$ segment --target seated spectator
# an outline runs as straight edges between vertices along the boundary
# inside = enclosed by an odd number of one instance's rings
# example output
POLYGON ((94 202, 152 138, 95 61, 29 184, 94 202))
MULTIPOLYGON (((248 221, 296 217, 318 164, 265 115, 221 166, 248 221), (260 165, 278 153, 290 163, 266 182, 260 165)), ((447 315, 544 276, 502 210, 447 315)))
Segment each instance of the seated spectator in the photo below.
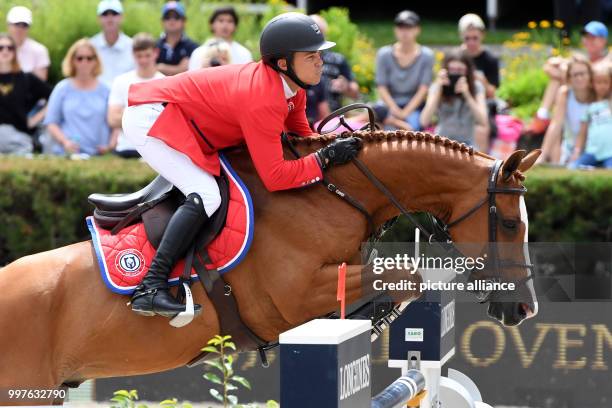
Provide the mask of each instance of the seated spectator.
POLYGON ((610 98, 612 89, 612 70, 609 64, 601 62, 593 66, 593 85, 596 101, 589 105, 581 122, 580 129, 572 156, 570 160, 570 168, 580 168, 580 166, 592 166, 612 169, 612 115, 610 98))
MULTIPOLYGON (((329 50, 321 51, 321 56, 323 60, 323 72, 321 80, 326 87, 327 99, 330 111, 335 111, 343 106, 343 97, 348 97, 356 100, 359 96, 359 84, 355 81, 353 73, 345 56, 337 52, 329 50)), ((324 36, 327 37, 328 27, 327 23, 320 15, 310 15, 318 25, 324 36)))
POLYGON ((102 82, 97 79, 101 72, 101 66, 100 59, 95 48, 88 39, 80 39, 71 46, 62 62, 62 72, 66 78, 58 83, 51 94, 45 119, 44 124, 48 126, 48 131, 55 143, 51 148, 51 153, 59 155, 81 153, 89 156, 103 154, 114 149, 116 141, 111 139, 110 130, 106 119, 109 90, 102 82))
POLYGON ((571 56, 567 69, 566 80, 567 84, 560 86, 557 91, 554 115, 546 132, 542 145, 542 153, 538 159, 538 163, 548 162, 565 165, 574 149, 576 140, 580 127, 580 121, 584 116, 589 103, 593 102, 592 75, 591 64, 587 58, 578 54, 571 56))
MULTIPOLYGON (((527 133, 538 134, 544 133, 551 122, 550 117, 550 113, 556 100, 560 86, 564 84, 566 79, 569 60, 561 57, 552 57, 545 63, 544 68, 545 73, 549 76, 549 81, 545 90, 542 101, 534 118, 526 130, 527 133)), ((608 39, 608 29, 603 23, 596 21, 591 21, 582 29, 582 44, 586 52, 587 61, 594 63, 604 59, 611 61, 611 57, 608 53, 607 43, 608 39)))
MULTIPOLYGON (((221 40, 228 44, 231 56, 231 63, 238 64, 243 64, 253 61, 251 52, 245 47, 237 42, 233 38, 238 26, 239 18, 235 10, 232 6, 216 8, 209 19, 210 29, 214 40, 221 40)), ((205 44, 197 48, 193 53, 189 61, 189 70, 199 69, 203 66, 202 55, 205 51, 208 40, 205 44)))
POLYGON ((209 39, 193 53, 189 63, 189 70, 191 70, 227 65, 233 63, 230 46, 223 40, 213 39, 209 39), (194 59, 193 57, 198 50, 198 58, 194 59), (192 64, 194 61, 198 61, 199 65, 192 64))
POLYGON ((411 130, 420 130, 419 118, 421 107, 425 100, 428 88, 431 82, 434 59, 433 52, 428 48, 417 44, 417 38, 420 32, 420 20, 417 14, 411 11, 406 10, 399 13, 395 19, 395 35, 397 40, 395 44, 383 47, 378 51, 376 59, 376 81, 378 93, 382 101, 378 103, 386 108, 387 114, 379 119, 388 126, 385 128, 401 128, 411 130))
MULTIPOLYGON (((0 153, 17 154, 22 155, 32 153, 33 147, 32 134, 35 117, 28 119, 28 113, 39 100, 48 98, 52 88, 32 73, 24 73, 20 68, 16 53, 17 47, 16 43, 8 34, 0 33, 0 153)), ((37 115, 44 117, 44 110, 37 115)))
POLYGON ((323 119, 331 113, 327 96, 327 90, 323 81, 320 81, 317 85, 311 86, 306 89, 306 117, 312 130, 315 131, 315 124, 323 119))
POLYGON ((491 139, 495 137, 495 131, 491 131, 495 126, 495 116, 497 112, 496 90, 499 86, 499 59, 483 47, 483 40, 485 36, 485 24, 478 15, 469 13, 463 16, 458 22, 459 30, 462 41, 461 49, 471 57, 475 67, 475 79, 484 86, 487 103, 488 120, 485 126, 476 125, 476 140, 479 147, 483 152, 488 152, 491 139))
POLYGON ((132 39, 121 31, 121 26, 123 19, 123 8, 120 0, 103 0, 99 2, 97 9, 98 20, 101 27, 102 31, 91 38, 91 42, 96 49, 101 59, 102 67, 102 73, 99 79, 105 85, 110 88, 115 78, 119 75, 134 69, 134 60, 132 56, 132 39))
POLYGON ((15 41, 17 45, 17 59, 22 71, 26 73, 31 72, 45 82, 48 77, 48 69, 50 65, 49 53, 46 47, 38 42, 28 37, 30 27, 32 23, 32 13, 28 8, 21 6, 15 6, 8 11, 7 18, 8 32, 15 41))
POLYGON ((485 35, 485 24, 478 15, 469 13, 465 15, 460 19, 458 24, 462 42, 461 49, 471 57, 475 67, 475 79, 484 85, 487 99, 494 99, 496 90, 499 86, 500 81, 499 68, 499 59, 482 46, 485 35))
POLYGON ((164 32, 156 45, 160 51, 157 61, 157 69, 165 75, 173 75, 187 71, 190 57, 198 45, 184 34, 186 20, 186 16, 184 7, 180 2, 174 1, 169 1, 162 7, 162 21, 164 32))
POLYGON ((110 127, 118 130, 118 138, 117 145, 115 149, 116 154, 125 158, 136 158, 141 156, 137 151, 125 137, 121 129, 123 112, 128 103, 128 90, 131 84, 147 81, 164 77, 164 75, 157 70, 156 62, 159 51, 156 46, 156 41, 150 34, 144 33, 139 33, 134 36, 133 41, 133 56, 136 63, 136 69, 123 74, 117 77, 113 83, 108 100, 108 122, 110 127))
POLYGON ((420 117, 421 124, 424 128, 430 126, 434 113, 439 117, 435 132, 441 135, 475 147, 479 149, 478 140, 474 139, 476 135, 475 129, 476 125, 484 125, 487 121, 487 112, 484 87, 480 82, 475 79, 475 69, 472 61, 466 53, 458 51, 454 51, 447 54, 444 59, 440 70, 435 81, 430 88, 425 106, 420 117))

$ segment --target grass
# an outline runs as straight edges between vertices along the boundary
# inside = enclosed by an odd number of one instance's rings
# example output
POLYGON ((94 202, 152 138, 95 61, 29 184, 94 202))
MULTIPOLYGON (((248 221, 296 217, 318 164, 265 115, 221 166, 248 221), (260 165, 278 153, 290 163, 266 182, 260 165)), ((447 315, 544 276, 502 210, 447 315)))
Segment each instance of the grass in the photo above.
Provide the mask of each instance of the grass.
MULTIPOLYGON (((419 37, 419 43, 426 45, 460 45, 460 38, 457 29, 457 23, 449 21, 441 21, 423 20, 421 24, 422 31, 419 37)), ((367 21, 355 21, 361 31, 374 40, 374 44, 377 48, 394 42, 393 24, 392 20, 369 20, 367 21)), ((511 40, 513 34, 523 29, 520 27, 514 29, 502 28, 495 31, 487 33, 486 42, 489 44, 501 44, 507 40, 511 40)))

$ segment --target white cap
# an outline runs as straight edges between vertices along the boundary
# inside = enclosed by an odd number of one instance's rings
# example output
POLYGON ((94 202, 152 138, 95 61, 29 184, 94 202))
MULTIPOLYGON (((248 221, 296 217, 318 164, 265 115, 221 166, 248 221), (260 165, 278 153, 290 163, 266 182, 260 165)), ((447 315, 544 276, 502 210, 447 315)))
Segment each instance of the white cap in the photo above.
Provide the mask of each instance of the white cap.
POLYGON ((482 19, 478 15, 471 13, 469 13, 460 18, 458 25, 459 32, 462 33, 470 29, 477 29, 483 31, 485 30, 485 25, 482 19))
POLYGON ((10 24, 25 23, 31 26, 32 22, 32 12, 27 8, 23 6, 15 6, 8 11, 7 18, 7 23, 10 24))
POLYGON ((110 10, 115 12, 119 14, 123 14, 123 8, 121 2, 118 0, 101 0, 98 5, 97 10, 97 15, 101 15, 105 12, 110 10))

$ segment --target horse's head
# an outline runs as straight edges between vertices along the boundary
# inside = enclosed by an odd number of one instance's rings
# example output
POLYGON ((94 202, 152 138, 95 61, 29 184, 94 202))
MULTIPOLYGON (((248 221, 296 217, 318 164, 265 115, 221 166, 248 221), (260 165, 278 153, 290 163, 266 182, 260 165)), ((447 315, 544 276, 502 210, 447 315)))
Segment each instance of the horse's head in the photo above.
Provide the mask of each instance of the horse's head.
POLYGON ((470 256, 487 253, 485 267, 480 270, 474 269, 469 277, 470 281, 482 281, 508 283, 515 283, 514 292, 483 291, 477 292, 480 301, 489 303, 488 314, 505 325, 512 326, 536 315, 538 310, 538 305, 532 278, 532 268, 526 246, 528 239, 528 220, 524 197, 526 190, 522 184, 524 173, 532 166, 540 154, 539 149, 528 154, 521 150, 515 152, 505 161, 495 161, 490 168, 487 179, 475 185, 473 194, 462 195, 453 206, 453 217, 447 226, 454 243, 489 243, 483 246, 475 246, 470 256))

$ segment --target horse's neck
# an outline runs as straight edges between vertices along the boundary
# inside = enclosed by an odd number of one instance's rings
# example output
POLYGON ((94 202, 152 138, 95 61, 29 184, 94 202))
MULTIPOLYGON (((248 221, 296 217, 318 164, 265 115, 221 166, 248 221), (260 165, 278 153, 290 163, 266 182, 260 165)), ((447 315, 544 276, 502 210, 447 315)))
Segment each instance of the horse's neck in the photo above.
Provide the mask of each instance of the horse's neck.
MULTIPOLYGON (((472 155, 467 152, 461 152, 439 144, 404 140, 369 143, 365 145, 361 156, 364 163, 409 210, 429 212, 443 219, 448 218, 462 206, 470 205, 470 198, 474 195, 480 196, 484 190, 492 159, 476 153, 472 155)), ((380 213, 383 220, 397 213, 397 209, 391 206, 388 199, 369 182, 365 182, 363 176, 358 178, 345 174, 346 180, 353 181, 350 189, 359 188, 362 196, 367 196, 368 209, 373 213, 380 213)), ((346 168, 345 172, 357 171, 346 168)))

